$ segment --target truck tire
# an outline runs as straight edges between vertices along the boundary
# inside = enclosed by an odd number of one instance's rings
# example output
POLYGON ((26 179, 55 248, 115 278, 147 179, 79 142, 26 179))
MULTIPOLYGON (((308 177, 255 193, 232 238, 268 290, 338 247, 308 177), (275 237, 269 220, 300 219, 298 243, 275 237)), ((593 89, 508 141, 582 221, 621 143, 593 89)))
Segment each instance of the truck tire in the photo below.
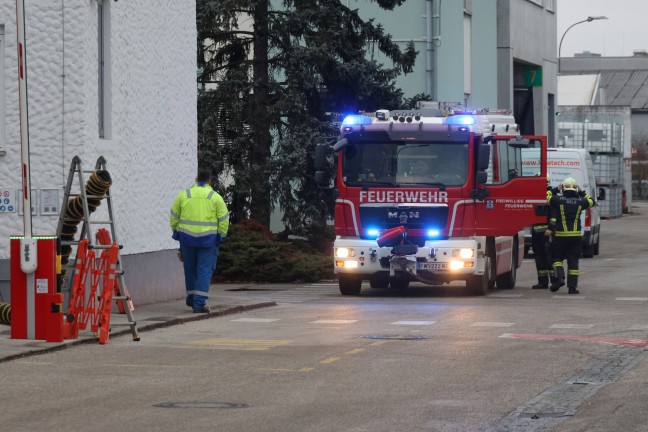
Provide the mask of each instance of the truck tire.
POLYGON ((594 255, 594 245, 590 244, 588 245, 584 245, 582 251, 582 256, 585 258, 592 258, 594 255))
POLYGON ((339 278, 339 290, 342 295, 359 295, 360 291, 361 291, 362 279, 356 276, 350 275, 344 275, 340 274, 338 278, 339 278))
POLYGON ((514 242, 513 246, 512 257, 511 270, 508 272, 496 277, 496 282, 498 289, 513 289, 516 283, 517 267, 517 263, 518 259, 517 254, 517 243, 514 242))
POLYGON ((472 276, 466 280, 466 286, 467 290, 470 295, 476 295, 480 296, 488 294, 488 278, 486 274, 482 276, 472 276))
POLYGON ((530 252, 529 254, 530 248, 530 246, 526 246, 525 244, 524 251, 524 258, 526 259, 530 258, 530 252))
POLYGON ((409 286, 410 281, 408 279, 398 278, 391 278, 390 281, 391 288, 399 290, 406 290, 409 286))
POLYGON ((386 275, 376 274, 370 277, 369 281, 371 288, 386 289, 389 285, 389 277, 387 272, 386 275))
POLYGON ((490 282, 491 276, 491 267, 490 258, 487 258, 487 261, 485 265, 485 273, 481 276, 473 276, 469 277, 466 281, 466 287, 468 294, 473 295, 477 295, 482 296, 487 294, 489 289, 490 282))
POLYGON ((600 245, 600 235, 599 233, 597 240, 597 241, 594 247, 594 255, 599 255, 600 245))

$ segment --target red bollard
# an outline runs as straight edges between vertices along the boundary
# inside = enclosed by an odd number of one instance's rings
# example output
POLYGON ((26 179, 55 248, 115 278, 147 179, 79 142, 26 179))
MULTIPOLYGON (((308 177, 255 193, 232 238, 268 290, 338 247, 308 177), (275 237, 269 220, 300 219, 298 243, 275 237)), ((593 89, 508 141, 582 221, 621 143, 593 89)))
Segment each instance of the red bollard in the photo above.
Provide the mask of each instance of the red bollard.
POLYGON ((37 267, 31 279, 20 268, 21 236, 11 236, 10 241, 10 280, 12 313, 11 328, 11 339, 37 339, 52 342, 63 342, 64 315, 62 310, 63 294, 57 291, 57 238, 52 236, 37 236, 33 237, 36 241, 37 267), (27 286, 30 279, 31 286, 27 286))

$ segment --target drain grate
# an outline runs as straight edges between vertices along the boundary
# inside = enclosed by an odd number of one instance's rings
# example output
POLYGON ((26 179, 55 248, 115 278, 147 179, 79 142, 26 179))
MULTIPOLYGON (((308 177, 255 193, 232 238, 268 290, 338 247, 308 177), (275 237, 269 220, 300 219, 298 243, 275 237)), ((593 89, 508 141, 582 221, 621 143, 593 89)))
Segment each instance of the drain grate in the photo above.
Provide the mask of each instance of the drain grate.
POLYGON ((166 402, 162 403, 153 405, 154 407, 165 408, 192 409, 225 409, 242 408, 246 408, 249 406, 245 404, 236 403, 216 402, 166 402))
POLYGON ((422 340, 427 339, 427 337, 421 336, 412 336, 392 335, 370 335, 366 336, 362 336, 362 338, 380 340, 422 340))

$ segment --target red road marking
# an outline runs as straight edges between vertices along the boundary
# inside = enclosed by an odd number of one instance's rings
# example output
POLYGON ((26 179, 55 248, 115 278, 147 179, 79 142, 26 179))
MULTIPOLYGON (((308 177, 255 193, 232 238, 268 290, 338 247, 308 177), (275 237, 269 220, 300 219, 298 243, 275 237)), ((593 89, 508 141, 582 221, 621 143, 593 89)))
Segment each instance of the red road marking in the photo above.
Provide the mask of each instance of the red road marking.
POLYGON ((644 339, 628 338, 617 338, 595 337, 581 336, 559 335, 524 334, 504 334, 499 337, 505 338, 524 339, 555 340, 562 340, 566 341, 569 340, 587 342, 604 343, 623 346, 636 347, 648 347, 648 340, 644 339))

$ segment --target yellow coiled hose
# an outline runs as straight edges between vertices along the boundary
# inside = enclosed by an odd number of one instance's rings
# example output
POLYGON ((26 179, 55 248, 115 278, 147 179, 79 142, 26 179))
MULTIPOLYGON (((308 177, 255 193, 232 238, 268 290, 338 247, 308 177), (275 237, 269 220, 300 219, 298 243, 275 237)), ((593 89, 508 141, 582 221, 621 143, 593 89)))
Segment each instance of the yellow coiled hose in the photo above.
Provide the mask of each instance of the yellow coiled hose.
MULTIPOLYGON (((92 196, 87 198, 88 210, 90 214, 100 205, 101 200, 108 191, 112 183, 111 177, 107 170, 97 170, 92 173, 85 186, 86 196, 92 196)), ((67 207, 65 212, 63 224, 60 235, 61 242, 68 241, 73 241, 76 233, 78 224, 83 221, 84 215, 82 196, 77 196, 68 200, 67 207)), ((69 261, 69 256, 72 251, 72 245, 61 245, 61 263, 62 267, 61 280, 65 274, 65 267, 69 261)))
POLYGON ((11 324, 11 304, 2 302, 0 302, 0 324, 4 324, 9 325, 11 324))

